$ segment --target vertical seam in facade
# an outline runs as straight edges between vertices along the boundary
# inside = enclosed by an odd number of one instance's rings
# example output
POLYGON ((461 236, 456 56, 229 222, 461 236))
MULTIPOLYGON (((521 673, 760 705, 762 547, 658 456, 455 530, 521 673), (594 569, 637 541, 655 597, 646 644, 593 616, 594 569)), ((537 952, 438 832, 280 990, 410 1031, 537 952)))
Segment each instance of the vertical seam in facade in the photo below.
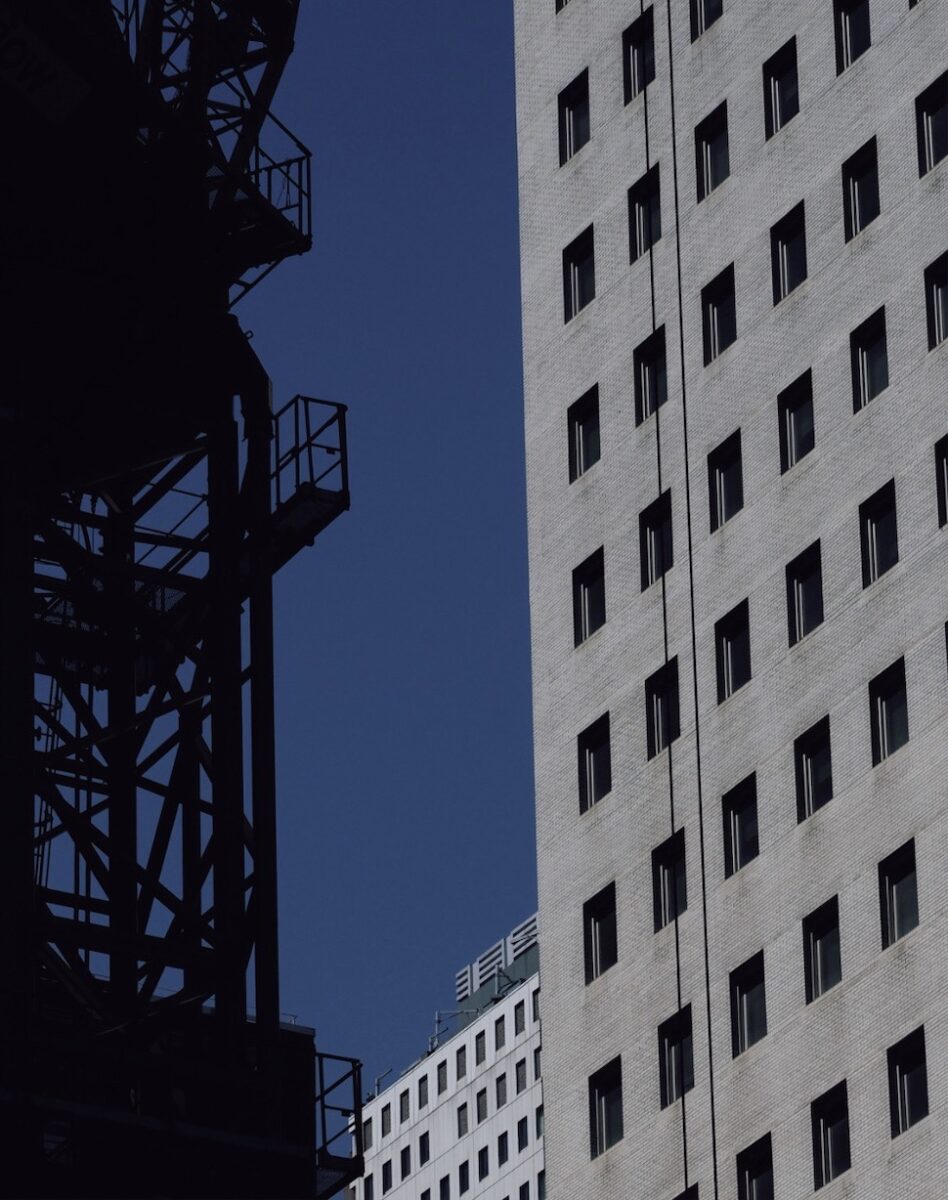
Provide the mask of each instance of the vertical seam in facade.
POLYGON ((709 1077, 710 1122, 714 1198, 718 1200, 719 1191, 711 1011, 710 973, 703 801, 695 612, 695 595, 686 382, 683 319, 683 303, 677 146, 673 58, 674 54, 671 0, 667 0, 666 13, 668 48, 671 138, 675 225, 676 263, 678 302, 682 413, 690 614, 692 653, 692 678, 695 728, 696 780, 698 810, 704 954, 707 1046, 709 1077))

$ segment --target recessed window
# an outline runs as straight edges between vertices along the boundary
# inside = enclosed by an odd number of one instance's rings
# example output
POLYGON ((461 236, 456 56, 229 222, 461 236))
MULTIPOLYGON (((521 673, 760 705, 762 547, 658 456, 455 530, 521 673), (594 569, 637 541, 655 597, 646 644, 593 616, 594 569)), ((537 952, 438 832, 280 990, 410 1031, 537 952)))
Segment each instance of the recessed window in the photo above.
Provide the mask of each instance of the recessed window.
POLYGON ((498 1158, 498 1166, 505 1165, 509 1157, 509 1141, 507 1132, 503 1132, 498 1137, 498 1146, 497 1150, 498 1158))
POLYGON ((877 580, 897 563, 899 558, 897 528, 895 483, 891 480, 860 505, 859 512, 863 576, 863 587, 867 587, 877 580))
POLYGON ((391 1160, 386 1160, 382 1165, 381 1175, 382 1185, 382 1192, 384 1196, 391 1189, 393 1181, 392 1164, 391 1160))
POLYGON ((924 276, 928 329, 929 350, 933 350, 948 339, 948 251, 936 259, 926 270, 924 276))
POLYGON ((800 285, 807 278, 807 267, 804 202, 800 202, 771 228, 771 234, 773 298, 775 306, 800 285))
POLYGON ((521 1034, 525 1031, 526 1020, 525 1015, 525 1001, 520 1001, 515 1005, 514 1012, 514 1024, 515 1036, 521 1034))
POLYGON ((727 115, 726 100, 702 121, 695 130, 696 173, 697 181, 697 201, 701 202, 730 175, 727 115))
POLYGON ((498 1076, 495 1082, 495 1094, 496 1106, 498 1109, 506 1104, 507 1100, 507 1080, 506 1073, 498 1076))
POLYGON ((661 214, 659 165, 655 164, 646 173, 628 192, 630 251, 630 262, 634 262, 651 248, 661 238, 661 214))
POLYGON ((737 1057, 766 1035, 767 1027, 764 964, 763 950, 730 973, 731 1020, 732 1026, 732 1056, 737 1057))
POLYGON ((591 983, 617 962, 616 889, 613 881, 583 905, 584 950, 586 984, 591 983))
POLYGON ((424 1165, 430 1160, 430 1136, 428 1132, 423 1132, 419 1138, 419 1148, 418 1152, 419 1158, 419 1167, 424 1165))
POLYGON ((722 526, 743 507, 742 456, 740 430, 737 430, 708 455, 708 463, 710 527, 712 533, 722 526))
POLYGON ((487 1118, 487 1093, 486 1088, 478 1090, 475 1100, 476 1112, 476 1119, 479 1124, 487 1118))
POLYGON ((482 1181, 489 1175, 489 1151, 488 1147, 484 1147, 478 1150, 478 1181, 482 1181))
POLYGON ((368 1174, 365 1178, 363 1192, 363 1200, 374 1200, 374 1178, 372 1174, 368 1174))
POLYGON ((462 1045, 456 1050, 456 1077, 458 1082, 466 1076, 466 1064, 467 1050, 466 1046, 462 1045))
POLYGON ((540 995, 539 988, 536 988, 532 993, 532 1017, 535 1022, 540 1020, 540 1007, 539 1003, 540 995))
POLYGON ((799 99, 796 39, 792 38, 763 64, 763 78, 765 121, 765 134, 768 139, 785 126, 799 111, 799 99))
POLYGON ((400 1179, 404 1180, 411 1174, 411 1154, 410 1147, 406 1146, 400 1150, 400 1179))
POLYGON ((534 1059, 533 1063, 534 1077, 534 1081, 539 1081, 541 1077, 541 1071, 540 1067, 541 1061, 541 1048, 537 1046, 534 1050, 534 1059))
POLYGON ((808 370, 778 395, 778 410, 781 462, 781 473, 788 471, 813 449, 815 444, 815 434, 811 371, 808 370))
POLYGON ((572 483, 599 461, 601 451, 598 384, 594 386, 570 406, 567 412, 569 459, 569 478, 572 483))
POLYGON ((383 1137, 388 1136, 391 1131, 391 1106, 387 1104, 382 1107, 381 1114, 381 1132, 383 1137))
POLYGON ((692 1184, 687 1188, 676 1196, 674 1200, 699 1200, 699 1191, 698 1184, 692 1184))
POLYGON ((880 907, 881 919, 882 947, 886 949, 919 925, 915 846, 913 838, 879 864, 880 907))
POLYGON ((756 774, 752 774, 725 793, 722 800, 724 835, 725 876, 729 877, 759 855, 759 849, 756 774))
POLYGON ((833 795, 830 725, 828 714, 794 740, 794 750, 798 823, 802 822, 831 800, 833 795))
POLYGON ((744 600, 715 624, 715 634, 718 696, 719 704, 731 696, 751 679, 751 664, 748 601, 744 600))
POLYGON ((655 79, 655 60, 653 14, 653 10, 650 6, 623 32, 623 42, 624 100, 626 104, 644 91, 647 85, 655 79))
POLYGON ((721 17, 723 10, 723 0, 690 0, 691 16, 691 40, 694 41, 704 33, 716 21, 721 17))
POLYGON ((417 1082, 417 1101, 419 1110, 426 1107, 428 1103, 428 1077, 425 1075, 419 1078, 417 1082))
POLYGON ((486 1055, 486 1032, 482 1030, 475 1035, 475 1065, 479 1065, 485 1061, 486 1055))
POLYGON ((555 0, 555 12, 558 13, 565 8, 569 1, 570 0, 555 0))
POLYGON ((528 1147, 529 1141, 529 1123, 527 1117, 522 1117, 517 1124, 517 1130, 518 1152, 522 1152, 528 1147))
POLYGON ((877 765, 907 743, 909 736, 904 659, 900 659, 869 682, 873 766, 877 765))
POLYGON ((693 1087, 694 1078, 693 1067, 692 1021, 691 1006, 688 1005, 663 1023, 658 1030, 661 1108, 665 1108, 679 1099, 693 1087))
POLYGON ((458 1190, 460 1195, 464 1194, 469 1190, 470 1182, 469 1163, 465 1161, 459 1164, 458 1173, 458 1190))
POLYGON ((844 1080, 835 1087, 811 1103, 811 1113, 814 1168, 814 1188, 819 1189, 841 1175, 851 1167, 847 1086, 844 1080))
POLYGON ((601 547, 591 555, 573 571, 572 577, 575 645, 579 646, 606 622, 604 568, 604 553, 601 547))
POLYGON ((634 363, 635 419, 637 426, 657 411, 667 398, 665 327, 661 326, 635 349, 633 357, 634 363))
POLYGON ((436 1068, 437 1092, 440 1095, 446 1091, 447 1087, 447 1065, 446 1061, 442 1061, 436 1068))
POLYGON ((769 1133, 738 1154, 736 1159, 738 1186, 738 1200, 774 1200, 772 1146, 771 1137, 769 1133))
POLYGON ((733 263, 702 289, 702 301, 704 356, 705 365, 709 364, 727 349, 736 339, 736 306, 733 263))
POLYGON ((663 577, 673 564, 672 526, 671 521, 671 490, 665 492, 642 512, 639 519, 640 543, 641 587, 643 591, 663 577))
POLYGON ((810 1003, 839 983, 842 979, 838 899, 834 896, 803 920, 803 933, 806 1003, 810 1003))
POLYGON ((592 224, 569 244, 563 252, 564 312, 564 319, 567 323, 595 298, 594 230, 592 224))
POLYGON ((847 242, 863 230, 879 215, 880 209, 877 152, 876 141, 874 137, 843 163, 842 174, 845 238, 847 242))
POLYGON ((787 565, 786 574, 789 646, 793 646, 823 622, 823 603, 820 541, 816 541, 787 565))
POLYGON ((936 487, 938 518, 939 527, 944 527, 948 522, 948 434, 939 440, 935 447, 936 481, 936 487))
POLYGON ((524 1058, 518 1060, 515 1066, 515 1071, 516 1091, 518 1095, 525 1091, 527 1084, 526 1059, 524 1058))
POLYGON ((559 157, 560 165, 564 164, 590 140, 590 116, 588 70, 584 71, 559 93, 558 102, 559 128, 559 157))
POLYGON ((450 1177, 446 1176, 440 1179, 439 1184, 439 1200, 450 1200, 450 1177))
POLYGON ((588 1082, 589 1102, 590 1146, 591 1158, 596 1158, 623 1138, 622 1078, 620 1057, 616 1057, 590 1077, 588 1082))
POLYGON ((400 1094, 399 1101, 399 1122, 403 1123, 409 1120, 410 1112, 410 1095, 407 1089, 400 1094))
POLYGON ((530 1200, 530 1185, 528 1180, 519 1186, 518 1193, 518 1200, 530 1200))
POLYGON ((580 734, 577 740, 579 804, 581 814, 585 812, 610 792, 611 786, 610 718, 607 712, 580 734))
POLYGON ((926 174, 948 155, 948 70, 927 88, 916 100, 916 111, 919 169, 920 178, 926 174))
POLYGON ((545 1170, 538 1171, 537 1180, 537 1194, 538 1200, 546 1200, 545 1175, 545 1170))
POLYGON ((837 73, 840 74, 855 62, 871 46, 870 13, 869 0, 834 0, 835 18, 837 73))
POLYGON ((651 759, 663 751, 679 736, 680 730, 678 684, 678 666, 676 657, 650 676, 645 683, 647 758, 651 759))
POLYGON ((469 1129, 468 1112, 468 1107, 466 1103, 462 1103, 457 1109, 457 1134, 459 1138, 467 1135, 469 1129))
POLYGON ((929 1111, 926 1056, 924 1027, 921 1027, 890 1048, 887 1053, 890 1100, 891 1130, 893 1138, 899 1136, 928 1115, 929 1111))
POLYGON ((373 1147, 373 1123, 371 1118, 366 1118, 363 1123, 363 1149, 367 1151, 373 1147))
POLYGON ((851 333, 851 356, 854 412, 858 412, 887 387, 889 382, 885 309, 881 308, 851 333))
POLYGON ((538 1139, 544 1135, 544 1110, 542 1104, 535 1109, 535 1137, 538 1139))
POLYGON ((656 932, 668 925, 687 910, 687 892, 684 830, 680 829, 652 851, 654 926, 656 932))
POLYGON ((506 1025, 504 1016, 500 1016, 495 1020, 494 1027, 494 1033, 495 1051, 500 1052, 505 1045, 506 1033, 506 1025))

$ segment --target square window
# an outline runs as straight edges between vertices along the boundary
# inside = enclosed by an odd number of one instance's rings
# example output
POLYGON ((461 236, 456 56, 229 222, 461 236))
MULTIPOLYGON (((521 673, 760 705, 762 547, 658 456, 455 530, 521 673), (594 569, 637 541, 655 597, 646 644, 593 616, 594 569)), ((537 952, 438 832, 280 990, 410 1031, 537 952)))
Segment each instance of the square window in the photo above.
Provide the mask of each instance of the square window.
POLYGON ((585 812, 610 792, 611 784, 610 717, 607 712, 580 734, 577 741, 579 802, 580 814, 585 812))
POLYGON ((799 98, 796 41, 792 38, 763 64, 763 76, 765 123, 765 133, 767 140, 785 126, 799 111, 799 98))
POLYGON ((939 440, 935 447, 936 479, 936 487, 938 518, 939 527, 944 527, 948 522, 948 434, 939 440))
POLYGON ((515 1066, 515 1071, 516 1091, 518 1095, 525 1091, 527 1086, 526 1058, 519 1059, 515 1066))
POLYGON ((916 115, 919 167, 920 177, 924 176, 948 155, 948 70, 927 88, 916 100, 916 115))
POLYGON ((808 370, 778 395, 778 410, 781 462, 781 472, 784 473, 794 466, 815 447, 815 434, 811 371, 808 370))
POLYGON ((494 1027, 494 1031, 495 1051, 499 1052, 505 1045, 506 1038, 505 1017, 501 1016, 495 1020, 494 1027))
POLYGON ((925 270, 924 277, 928 330, 929 349, 933 350, 948 338, 948 252, 945 252, 925 270))
POLYGON ((915 847, 913 838, 879 864, 879 872, 882 948, 886 949, 919 925, 915 847))
POLYGON ((816 541, 787 565, 786 574, 789 646, 793 646, 824 622, 820 542, 816 541))
POLYGON ((751 679, 751 666, 748 600, 744 600, 715 624, 715 636, 718 696, 719 704, 730 697, 751 679))
POLYGON ((725 877, 729 877, 759 855, 759 849, 756 774, 752 774, 725 793, 722 799, 724 834, 725 877))
POLYGON ((567 411, 569 459, 569 479, 571 483, 588 471, 599 459, 601 453, 598 386, 594 385, 579 399, 572 404, 567 411))
POLYGON ((572 572, 572 580, 574 620, 574 644, 579 646, 606 622, 604 567, 604 551, 600 547, 572 572))
POLYGON ((594 229, 592 224, 563 250, 564 319, 567 323, 595 298, 594 229))
POLYGON ((869 225, 880 214, 880 206, 876 139, 874 137, 843 163, 842 171, 845 241, 849 241, 869 225))
POLYGON ((409 1092, 406 1088, 400 1095, 399 1100, 399 1122, 403 1123, 409 1120, 410 1112, 410 1097, 409 1092))
POLYGON ((804 203, 800 202, 771 228, 773 300, 775 305, 784 299, 807 278, 807 265, 804 203))
POLYGON ((450 1178, 446 1176, 440 1179, 439 1184, 439 1200, 450 1200, 450 1178))
POLYGON ((673 564, 672 525, 671 520, 671 490, 665 492, 641 513, 639 519, 641 579, 641 587, 643 591, 663 577, 673 564))
POLYGON ((561 167, 590 140, 590 112, 588 78, 588 70, 584 70, 570 84, 559 93, 558 102, 559 142, 559 160, 561 167))
POLYGON ((732 1026, 732 1055, 736 1058, 765 1036, 767 1032, 764 961, 763 950, 730 973, 731 1020, 732 1026))
POLYGON ((507 1132, 503 1132, 498 1137, 498 1166, 504 1166, 508 1160, 509 1154, 508 1136, 507 1132))
POLYGON ((400 1152, 400 1179, 404 1180, 411 1174, 411 1156, 410 1147, 406 1146, 400 1152))
POLYGON ((437 1089, 438 1096, 442 1094, 447 1090, 447 1061, 443 1061, 436 1067, 437 1089))
POLYGON ((469 1190, 470 1184, 469 1163, 465 1161, 458 1166, 458 1186, 459 1194, 463 1195, 469 1190))
POLYGON ((842 979, 838 901, 834 896, 803 920, 803 932, 806 1000, 808 1004, 838 984, 842 979))
POLYGON ((515 1036, 524 1032, 526 1023, 525 1014, 525 1001, 520 1001, 515 1005, 514 1012, 514 1022, 515 1036))
POLYGON ((702 303, 704 350, 704 361, 707 366, 724 352, 736 339, 736 306, 733 263, 703 288, 701 293, 702 303))
POLYGON ((894 480, 886 484, 859 506, 859 514, 862 560, 862 575, 864 588, 876 581, 897 563, 899 558, 897 528, 895 487, 894 480))
POLYGON ((517 1124, 517 1132, 518 1152, 522 1152, 528 1147, 529 1141, 529 1125, 527 1117, 522 1117, 517 1124))
POLYGON ((591 1075, 588 1080, 590 1140, 591 1158, 596 1158, 623 1138, 623 1127, 621 1057, 617 1057, 591 1075))
POLYGON ((655 413, 667 400, 667 383, 665 337, 665 327, 661 326, 635 349, 633 356, 636 426, 655 413))
POLYGON ((487 1093, 486 1088, 478 1090, 476 1097, 476 1119, 479 1124, 487 1118, 487 1093))
POLYGON ((382 1191, 383 1195, 391 1189, 393 1180, 392 1167, 392 1162, 389 1160, 384 1162, 383 1161, 381 1174, 382 1184, 382 1191))
POLYGON ((482 1030, 475 1035, 475 1065, 479 1065, 485 1061, 486 1053, 486 1033, 482 1030))
POLYGON ((877 765, 907 743, 909 736, 904 661, 903 657, 869 682, 869 691, 872 739, 872 750, 873 766, 877 765))
POLYGON ((424 1165, 430 1160, 430 1137, 428 1131, 420 1134, 418 1147, 419 1167, 424 1165))
POLYGON ((854 412, 858 412, 887 387, 889 382, 885 309, 881 308, 851 333, 851 357, 854 412))
POLYGON ((645 90, 646 86, 655 79, 655 61, 653 15, 653 10, 650 6, 623 32, 623 42, 624 100, 626 104, 645 90))
POLYGON ((628 192, 630 253, 630 262, 633 263, 650 249, 661 237, 661 213, 659 164, 654 164, 628 192))
POLYGON ((650 676, 645 683, 647 758, 652 759, 668 747, 680 734, 678 674, 677 656, 650 676))
POLYGON ((496 1106, 498 1109, 504 1106, 507 1101, 507 1081, 505 1073, 498 1076, 495 1082, 496 1102, 496 1106))
POLYGON ((616 883, 612 882, 583 905, 584 951, 586 984, 591 983, 617 962, 616 883))
POLYGON ((391 1106, 387 1104, 382 1107, 381 1114, 381 1132, 383 1137, 388 1136, 391 1131, 391 1106))
POLYGON ((466 1076, 466 1046, 462 1045, 456 1050, 456 1077, 458 1082, 466 1076))
POLYGON ((769 1133, 737 1155, 738 1200, 774 1200, 772 1147, 771 1136, 769 1133))
POLYGON ((656 932, 668 925, 687 910, 687 891, 684 829, 680 829, 653 850, 652 855, 654 925, 656 932))
POLYGON ((723 0, 690 0, 691 16, 691 40, 694 41, 704 33, 717 20, 721 17, 723 9, 723 0))
POLYGON ((701 202, 730 175, 727 115, 726 100, 702 121, 695 130, 696 175, 697 181, 697 202, 701 202))
POLYGON ((484 1180, 489 1173, 489 1151, 488 1147, 483 1147, 478 1152, 478 1181, 484 1180))
POLYGON ((417 1101, 419 1110, 426 1107, 428 1103, 428 1078, 426 1075, 419 1077, 417 1085, 417 1101))
POLYGON ((468 1111, 467 1103, 463 1103, 457 1107, 457 1134, 459 1138, 467 1135, 469 1130, 468 1111))
POLYGON ((828 714, 795 739, 794 750, 798 823, 804 821, 833 798, 833 789, 830 731, 830 720, 828 714))
POLYGON ((842 1082, 811 1103, 811 1111, 814 1169, 814 1187, 818 1189, 837 1178, 851 1167, 847 1087, 846 1082, 842 1082))
POLYGON ((928 1115, 929 1111, 926 1056, 924 1027, 921 1027, 890 1048, 887 1053, 890 1100, 891 1128, 893 1138, 899 1136, 928 1115))
POLYGON ((722 526, 743 507, 742 459, 740 430, 737 430, 708 455, 710 528, 712 533, 722 526))
POLYGON ((834 0, 835 18, 837 73, 841 74, 847 68, 870 47, 871 43, 869 0, 834 0))
POLYGON ((665 1108, 679 1099, 693 1087, 694 1078, 693 1073, 692 1015, 690 1004, 663 1023, 658 1030, 661 1108, 665 1108))

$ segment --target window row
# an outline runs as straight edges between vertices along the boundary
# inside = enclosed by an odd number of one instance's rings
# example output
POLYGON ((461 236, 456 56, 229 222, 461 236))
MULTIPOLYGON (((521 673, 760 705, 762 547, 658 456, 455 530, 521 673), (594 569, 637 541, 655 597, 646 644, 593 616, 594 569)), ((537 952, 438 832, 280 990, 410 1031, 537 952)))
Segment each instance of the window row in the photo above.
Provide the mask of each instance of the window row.
MULTIPOLYGON (((919 925, 919 914, 915 847, 913 838, 877 864, 881 943, 884 951, 919 925)), ((802 921, 804 994, 808 1005, 842 980, 842 968, 838 897, 833 896, 802 921)), ((767 1033, 763 950, 731 973, 733 1047, 735 1057, 767 1033)), ((688 908, 684 830, 679 830, 652 851, 654 931, 658 932, 681 916, 688 908)), ((613 881, 584 904, 582 914, 586 986, 592 983, 618 962, 618 943, 616 887, 613 881)), ((757 854, 756 815, 742 808, 740 836, 731 846, 739 852, 741 867, 757 854)), ((725 796, 725 839, 729 840, 729 798, 725 796)))
MULTIPOLYGON (((886 1058, 890 1107, 890 1132, 894 1140, 929 1114, 925 1033, 923 1025, 888 1048, 886 1058)), ((850 1129, 847 1082, 843 1080, 810 1102, 814 1188, 818 1190, 846 1172, 851 1166, 850 1129)), ((591 1158, 595 1158, 623 1138, 623 1118, 621 1058, 616 1058, 588 1078, 591 1158)), ((693 1058, 690 1005, 658 1028, 662 1107, 674 1102, 693 1087, 693 1058)), ((736 1155, 739 1200, 774 1200, 772 1141, 769 1133, 736 1155)), ((682 1200, 697 1200, 697 1184, 682 1192, 682 1200)))
MULTIPOLYGON (((488 1144, 478 1149, 475 1164, 477 1181, 481 1182, 488 1178, 491 1168, 491 1149, 488 1144)), ((508 1163, 510 1156, 510 1135, 505 1130, 497 1138, 495 1157, 496 1169, 500 1169, 508 1163)), ((530 1142, 530 1122, 527 1116, 517 1122, 516 1130, 517 1152, 521 1153, 528 1149, 530 1142)), ((408 1145, 401 1149, 398 1157, 399 1183, 410 1177, 412 1170, 412 1147, 408 1145)), ((467 1193, 471 1186, 471 1163, 466 1160, 459 1164, 457 1175, 457 1194, 461 1196, 467 1193)), ((381 1163, 380 1172, 381 1195, 385 1196, 394 1184, 393 1159, 388 1159, 381 1163)), ((425 1132, 418 1138, 417 1169, 424 1167, 430 1160, 429 1134, 425 1132)), ((544 1125, 543 1105, 534 1110, 534 1135, 537 1140, 543 1137, 544 1125)), ((363 1186, 363 1200, 374 1200, 375 1186, 374 1173, 365 1175, 363 1186)), ((450 1176, 443 1176, 440 1182, 439 1196, 450 1196, 450 1176)), ((428 1193, 422 1191, 422 1198, 428 1193)))
MULTIPOLYGON (((499 1110, 508 1102, 508 1082, 506 1073, 502 1073, 494 1080, 495 1110, 499 1110)), ((521 1058, 515 1063, 514 1082, 516 1095, 523 1093, 528 1085, 526 1058, 521 1058)), ((488 1118, 488 1089, 485 1087, 478 1090, 475 1097, 475 1113, 477 1125, 488 1118)), ((456 1108, 458 1138, 466 1136, 469 1131, 469 1107, 467 1102, 463 1102, 456 1108)), ((534 1052, 534 1082, 539 1080, 540 1052, 538 1047, 534 1052)))
MULTIPOLYGON (((507 1028, 505 1015, 500 1015, 493 1023, 493 1045, 495 1054, 501 1052, 507 1044, 507 1028)), ((515 1038, 525 1033, 527 1026, 526 999, 515 1003, 513 1011, 513 1030, 515 1038)), ((463 1043, 455 1051, 455 1079, 458 1084, 468 1075, 468 1045, 463 1043)), ((398 1095, 398 1119, 402 1125, 411 1119, 411 1094, 409 1088, 404 1088, 398 1095)), ((487 1031, 482 1029, 474 1037, 474 1062, 477 1067, 485 1062, 487 1053, 487 1031)), ((427 1107, 429 1102, 429 1076, 423 1075, 417 1079, 416 1107, 419 1112, 427 1107)), ((448 1058, 437 1063, 435 1074, 437 1094, 443 1095, 448 1089, 448 1058)), ((389 1136, 392 1131, 392 1104, 384 1104, 380 1110, 381 1137, 389 1136)), ((374 1134, 372 1119, 368 1117, 363 1124, 363 1144, 366 1151, 372 1147, 374 1134)), ((533 1022, 539 1021, 539 989, 534 989, 531 1001, 533 1022)), ((522 1065, 525 1073, 525 1059, 521 1059, 516 1066, 518 1092, 524 1089, 519 1085, 522 1065)), ((535 1051, 536 1078, 539 1078, 539 1060, 535 1051)))

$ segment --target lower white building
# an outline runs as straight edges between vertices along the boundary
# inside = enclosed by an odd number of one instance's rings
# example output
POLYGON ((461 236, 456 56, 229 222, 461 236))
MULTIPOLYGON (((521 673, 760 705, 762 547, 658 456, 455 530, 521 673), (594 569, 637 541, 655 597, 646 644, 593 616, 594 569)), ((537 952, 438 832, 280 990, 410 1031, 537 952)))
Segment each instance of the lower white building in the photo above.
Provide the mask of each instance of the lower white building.
POLYGON ((349 1189, 348 1200, 528 1200, 544 1200, 543 1104, 540 1068, 541 1040, 536 916, 531 918, 457 974, 455 1011, 438 1014, 428 1052, 393 1084, 364 1104, 365 1174, 349 1189), (442 1018, 449 1018, 456 1032, 447 1036, 441 1034, 442 1018))

